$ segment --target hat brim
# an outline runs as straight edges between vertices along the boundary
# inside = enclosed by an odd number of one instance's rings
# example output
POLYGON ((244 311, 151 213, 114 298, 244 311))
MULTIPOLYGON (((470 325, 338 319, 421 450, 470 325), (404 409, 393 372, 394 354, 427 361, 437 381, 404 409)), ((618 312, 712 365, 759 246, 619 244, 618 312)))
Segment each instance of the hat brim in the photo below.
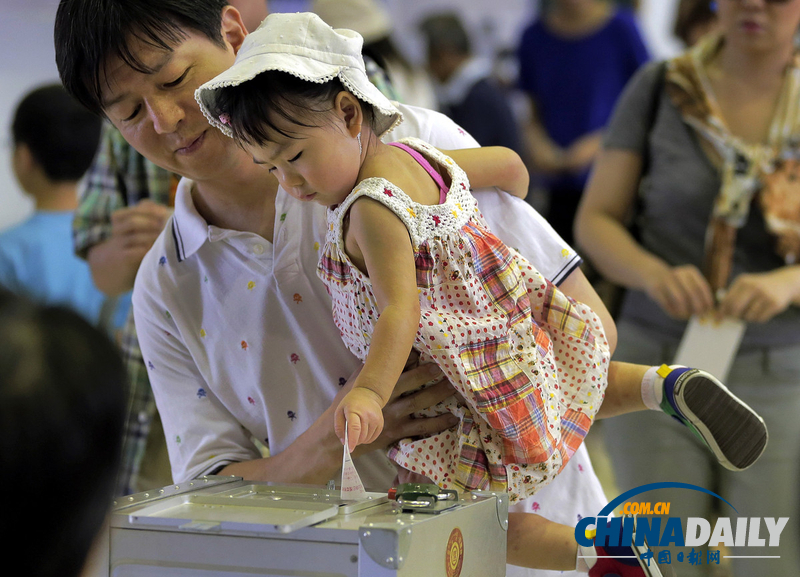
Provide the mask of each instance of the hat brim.
POLYGON ((196 90, 195 97, 209 123, 231 138, 231 129, 209 113, 214 104, 215 92, 221 88, 235 86, 251 80, 263 72, 278 71, 287 73, 307 81, 322 84, 337 78, 341 81, 345 89, 354 94, 359 100, 372 106, 376 113, 376 133, 380 138, 402 122, 402 114, 386 96, 374 85, 370 82, 364 70, 350 66, 332 64, 310 59, 306 56, 286 52, 286 47, 281 45, 281 51, 271 51, 270 45, 265 45, 256 53, 252 53, 196 90))

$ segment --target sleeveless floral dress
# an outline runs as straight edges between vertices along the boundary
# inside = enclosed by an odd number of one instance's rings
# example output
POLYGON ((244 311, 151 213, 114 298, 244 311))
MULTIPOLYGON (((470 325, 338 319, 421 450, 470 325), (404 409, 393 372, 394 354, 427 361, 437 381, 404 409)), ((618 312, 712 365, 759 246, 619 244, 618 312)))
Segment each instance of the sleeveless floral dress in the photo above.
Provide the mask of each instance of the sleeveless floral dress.
POLYGON ((459 393, 422 414, 426 416, 451 412, 461 420, 453 428, 429 437, 403 439, 390 448, 388 457, 406 469, 423 474, 445 489, 509 491, 511 503, 533 494, 562 470, 585 436, 604 397, 610 353, 600 321, 590 308, 564 295, 515 250, 506 246, 487 227, 470 192, 466 174, 449 157, 417 138, 401 141, 449 172, 451 183, 443 204, 425 206, 412 201, 404 192, 383 178, 369 178, 360 183, 341 205, 328 211, 327 239, 317 271, 332 297, 334 319, 348 348, 363 361, 366 357, 379 312, 369 278, 354 265, 344 251, 343 221, 352 203, 366 195, 390 208, 406 224, 414 249, 421 316, 414 347, 420 354, 420 362, 436 362, 459 393))

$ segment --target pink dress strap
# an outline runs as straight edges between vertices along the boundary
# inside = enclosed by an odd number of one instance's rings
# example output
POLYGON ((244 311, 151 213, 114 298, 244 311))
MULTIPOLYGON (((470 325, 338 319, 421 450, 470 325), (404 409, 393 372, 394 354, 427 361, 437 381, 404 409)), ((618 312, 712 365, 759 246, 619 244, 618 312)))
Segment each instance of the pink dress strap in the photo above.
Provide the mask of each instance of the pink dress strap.
POLYGON ((421 153, 407 145, 399 142, 393 142, 388 145, 402 149, 412 156, 428 173, 432 177, 439 187, 440 191, 440 195, 439 204, 443 204, 446 200, 446 197, 449 189, 446 185, 442 176, 421 153))

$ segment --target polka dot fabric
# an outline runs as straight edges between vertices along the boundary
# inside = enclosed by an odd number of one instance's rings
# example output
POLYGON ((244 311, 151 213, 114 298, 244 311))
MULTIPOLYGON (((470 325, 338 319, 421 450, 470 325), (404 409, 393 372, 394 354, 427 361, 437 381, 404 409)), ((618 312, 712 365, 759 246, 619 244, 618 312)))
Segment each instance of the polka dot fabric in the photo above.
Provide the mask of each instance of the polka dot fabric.
POLYGON ((437 362, 459 393, 420 415, 427 416, 449 412, 459 417, 459 425, 426 439, 404 439, 390 449, 389 457, 403 467, 426 476, 445 489, 509 491, 511 502, 530 496, 559 473, 582 442, 604 397, 610 355, 601 323, 590 308, 565 296, 515 250, 504 245, 487 227, 469 190, 466 174, 448 157, 416 138, 402 141, 449 171, 452 184, 443 205, 419 205, 385 178, 364 179, 340 206, 328 212, 328 233, 317 272, 332 295, 334 319, 348 348, 363 361, 368 352, 379 309, 368 279, 345 254, 342 222, 353 202, 364 195, 385 204, 406 224, 414 246, 421 315, 415 346, 424 361, 437 362))

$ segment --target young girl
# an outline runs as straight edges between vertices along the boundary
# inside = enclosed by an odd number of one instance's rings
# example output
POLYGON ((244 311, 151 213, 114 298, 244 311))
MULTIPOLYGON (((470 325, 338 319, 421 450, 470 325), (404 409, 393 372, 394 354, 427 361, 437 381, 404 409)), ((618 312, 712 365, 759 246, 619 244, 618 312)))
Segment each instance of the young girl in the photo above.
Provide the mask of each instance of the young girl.
MULTIPOLYGON (((415 139, 387 146, 378 138, 402 120, 399 111, 366 80, 360 54, 360 37, 350 31, 335 31, 311 14, 274 16, 248 38, 233 67, 199 89, 197 97, 210 122, 236 138, 295 197, 329 206, 329 233, 318 271, 333 297, 334 316, 348 347, 366 364, 336 413, 336 431, 342 439, 346 422, 351 448, 375 440, 382 429, 382 411, 412 349, 440 365, 461 396, 442 406, 462 418, 457 431, 399 444, 390 456, 402 466, 425 475, 444 487, 508 489, 514 499, 529 495, 557 474, 583 439, 605 396, 610 353, 600 321, 589 308, 566 297, 517 252, 506 246, 485 227, 469 188, 499 185, 524 196, 528 183, 526 170, 515 153, 501 147, 443 152, 415 139)), ((629 365, 613 367, 610 394, 622 405, 631 382, 638 387, 649 368, 629 365)), ((675 413, 674 401, 652 392, 651 405, 667 404, 675 413)), ((667 368, 648 380, 660 381, 671 371, 667 368)), ((639 402, 622 407, 622 411, 643 409, 639 402)), ((703 385, 728 394, 721 384, 703 385)))
MULTIPOLYGON (((403 440, 390 450, 390 458, 407 469, 425 476, 445 488, 507 490, 512 501, 529 496, 559 473, 582 441, 605 396, 609 370, 609 349, 600 321, 589 308, 565 296, 518 253, 501 242, 487 228, 468 189, 498 184, 524 196, 528 175, 516 154, 500 147, 442 152, 414 138, 387 146, 379 138, 403 119, 395 107, 367 79, 360 53, 360 36, 348 30, 333 30, 312 14, 273 14, 246 40, 232 68, 198 89, 196 97, 210 123, 235 139, 295 197, 329 206, 329 231, 318 270, 333 299, 334 317, 350 350, 364 361, 364 367, 336 411, 336 430, 342 439, 346 426, 351 447, 374 440, 382 428, 382 411, 413 347, 423 360, 437 362, 458 392, 434 410, 451 412, 461 418, 458 426, 432 437, 403 440)), ((698 431, 722 461, 734 469, 751 465, 767 441, 763 421, 710 376, 694 369, 611 364, 608 415, 646 408, 663 409, 698 431), (730 413, 745 427, 738 435, 708 416, 721 410, 730 413), (740 443, 733 447, 721 442, 733 439, 740 443)))

